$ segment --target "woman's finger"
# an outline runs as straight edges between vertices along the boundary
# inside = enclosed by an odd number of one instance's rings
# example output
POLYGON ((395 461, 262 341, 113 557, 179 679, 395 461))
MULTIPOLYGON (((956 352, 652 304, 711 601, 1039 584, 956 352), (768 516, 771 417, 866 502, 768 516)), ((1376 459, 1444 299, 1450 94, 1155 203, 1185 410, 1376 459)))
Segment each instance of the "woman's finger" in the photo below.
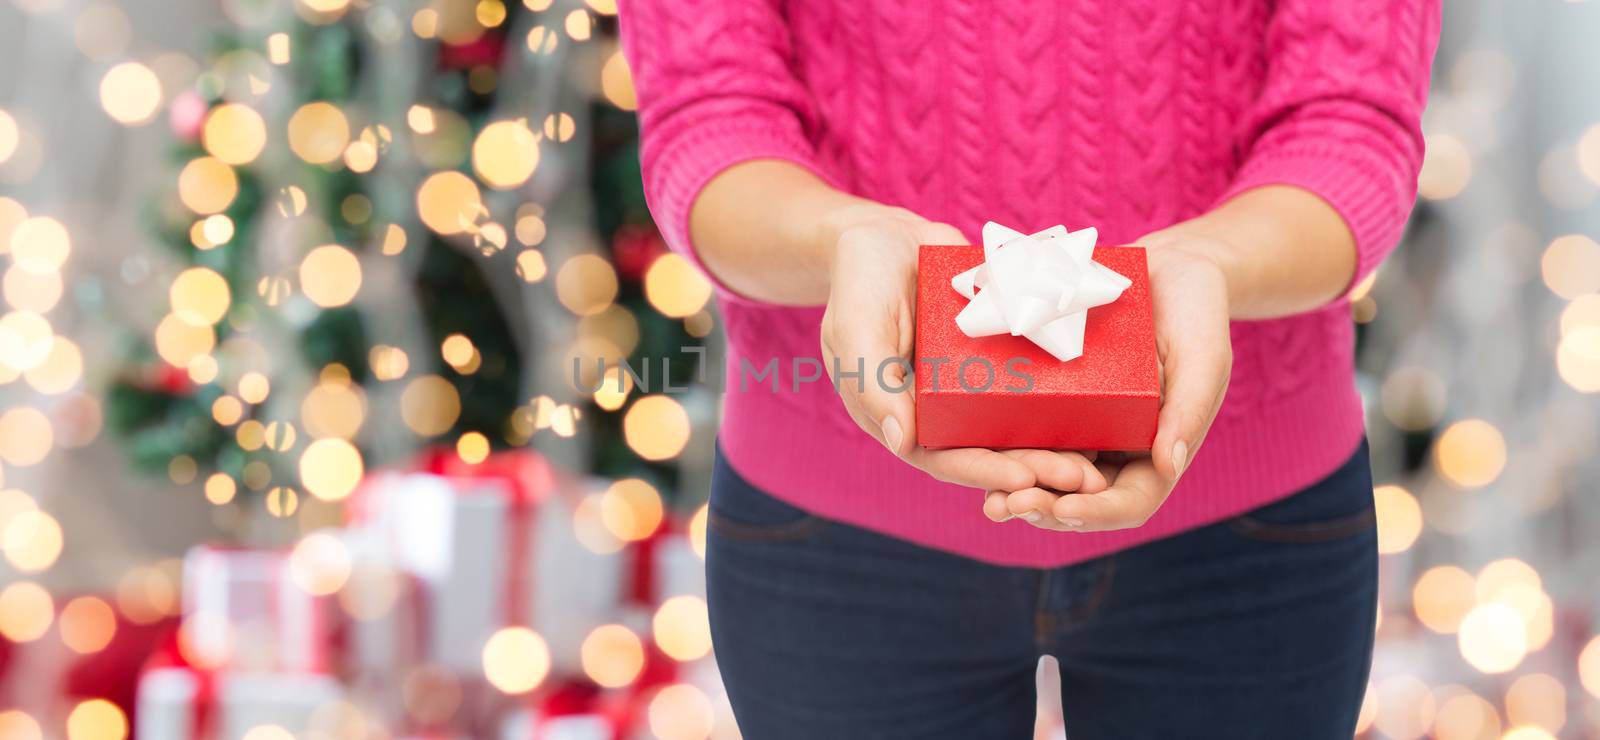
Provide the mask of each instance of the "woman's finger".
POLYGON ((1086 458, 1081 461, 1083 472, 1083 481, 1076 492, 1083 493, 1097 493, 1106 489, 1109 484, 1109 478, 1104 473, 1097 462, 1086 458))
POLYGON ((1186 333, 1169 340, 1163 365, 1165 369, 1165 389, 1152 456, 1162 475, 1175 481, 1192 460, 1206 434, 1220 404, 1231 372, 1231 352, 1225 337, 1220 341, 1206 334, 1186 333))
POLYGON ((1158 471, 1150 458, 1142 458, 1123 465, 1106 490, 1092 494, 1067 494, 1054 501, 1051 514, 1062 524, 1076 531, 1097 531, 1126 529, 1143 525, 1158 509, 1171 489, 1171 481, 1158 471))
POLYGON ((1031 487, 1011 493, 1006 500, 1007 510, 1013 515, 1037 526, 1048 526, 1057 524, 1052 508, 1060 495, 1037 487, 1031 487))
POLYGON ((892 452, 903 458, 915 444, 913 389, 909 363, 900 352, 901 334, 910 327, 900 327, 901 321, 895 316, 868 314, 855 317, 836 317, 828 344, 835 351, 824 359, 828 373, 847 405, 856 404, 856 410, 868 420, 862 427, 877 431, 876 437, 892 452))
MULTIPOLYGON (((880 442, 884 443, 879 421, 871 416, 864 408, 858 394, 846 391, 841 386, 839 395, 842 403, 851 419, 865 432, 880 442)), ((833 367, 838 356, 832 345, 830 338, 832 333, 826 312, 823 321, 824 329, 821 336, 821 357, 831 382, 833 381, 833 367)))
POLYGON ((992 521, 998 523, 1010 520, 1013 516, 1007 508, 1007 501, 1008 491, 988 491, 985 495, 982 509, 986 517, 992 521))
POLYGON ((964 448, 931 450, 913 444, 911 449, 905 456, 906 461, 945 482, 988 490, 1015 491, 1035 485, 1033 473, 1023 464, 999 452, 981 448, 964 448))
POLYGON ((1012 449, 1002 453, 1029 467, 1034 474, 1038 486, 1063 491, 1078 491, 1084 482, 1085 468, 1093 468, 1086 459, 1076 453, 1031 449, 1012 449))

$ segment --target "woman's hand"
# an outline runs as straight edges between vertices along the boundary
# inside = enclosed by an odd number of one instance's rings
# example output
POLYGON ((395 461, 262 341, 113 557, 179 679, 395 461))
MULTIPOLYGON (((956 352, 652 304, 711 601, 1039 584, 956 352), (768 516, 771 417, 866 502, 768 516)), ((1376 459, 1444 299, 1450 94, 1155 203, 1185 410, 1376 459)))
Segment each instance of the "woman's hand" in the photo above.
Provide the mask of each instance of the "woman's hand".
POLYGON ((1222 270, 1209 255, 1222 252, 1212 238, 1160 231, 1137 242, 1147 246, 1158 353, 1163 381, 1163 401, 1154 445, 1149 456, 1099 455, 1095 463, 1102 480, 1088 474, 1077 493, 1060 494, 1045 485, 1015 491, 993 490, 985 497, 984 514, 999 522, 1017 515, 1040 528, 1064 531, 1101 531, 1142 526, 1159 509, 1202 443, 1225 394, 1231 370, 1232 355, 1229 328, 1228 286, 1222 270))
POLYGON ((1088 476, 1098 475, 1088 460, 1077 454, 1034 450, 1001 452, 978 448, 930 450, 916 444, 913 369, 910 364, 914 337, 918 245, 927 244, 963 244, 968 242, 953 226, 931 222, 906 210, 862 203, 841 209, 826 218, 819 238, 831 241, 830 293, 822 322, 821 343, 823 360, 853 421, 896 455, 942 481, 987 490, 1021 491, 1042 485, 1057 490, 1078 490, 1088 476))

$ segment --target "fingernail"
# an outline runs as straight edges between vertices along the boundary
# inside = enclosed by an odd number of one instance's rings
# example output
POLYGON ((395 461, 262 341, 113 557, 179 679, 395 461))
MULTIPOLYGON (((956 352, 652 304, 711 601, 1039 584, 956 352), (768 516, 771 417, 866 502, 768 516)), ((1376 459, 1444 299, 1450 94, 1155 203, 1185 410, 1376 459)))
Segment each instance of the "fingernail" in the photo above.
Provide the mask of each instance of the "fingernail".
POLYGON ((1037 523, 1042 519, 1042 515, 1036 511, 1029 511, 1020 515, 1022 518, 1031 523, 1037 523))
POLYGON ((1084 526, 1084 521, 1077 519, 1064 519, 1060 522, 1065 526, 1075 528, 1084 526))
POLYGON ((1016 514, 1009 514, 999 521, 1003 523, 1012 519, 1016 518, 1016 514))
POLYGON ((1174 444, 1172 452, 1174 470, 1176 475, 1182 475, 1187 461, 1188 449, 1186 442, 1181 439, 1174 444))
POLYGON ((903 432, 896 418, 890 415, 884 419, 880 425, 885 444, 892 453, 899 455, 903 432))

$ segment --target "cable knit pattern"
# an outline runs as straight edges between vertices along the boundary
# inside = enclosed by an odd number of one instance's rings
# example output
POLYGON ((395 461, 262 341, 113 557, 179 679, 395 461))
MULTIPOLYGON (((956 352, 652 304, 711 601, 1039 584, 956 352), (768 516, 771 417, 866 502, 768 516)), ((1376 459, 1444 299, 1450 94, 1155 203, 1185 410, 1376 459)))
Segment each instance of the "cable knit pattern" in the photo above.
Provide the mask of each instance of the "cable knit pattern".
MULTIPOLYGON (((732 164, 759 158, 787 159, 850 191, 951 223, 973 237, 989 218, 1022 229, 1098 226, 1105 242, 1126 242, 1265 184, 1290 184, 1322 196, 1342 215, 1357 240, 1359 277, 1368 274, 1397 243, 1413 201, 1422 152, 1420 122, 1439 25, 1439 0, 1015 0, 1003 3, 956 0, 621 0, 623 43, 638 89, 645 191, 668 245, 698 263, 688 230, 689 209, 706 182, 732 164)), ((1342 303, 1290 318, 1233 325, 1235 366, 1228 397, 1205 445, 1162 510, 1141 530, 1064 535, 983 519, 978 493, 940 483, 899 462, 854 426, 826 382, 792 388, 791 361, 817 357, 820 308, 782 308, 744 299, 718 286, 731 350, 721 443, 733 466, 758 486, 817 514, 991 562, 1043 567, 1080 561, 1249 510, 1314 482, 1349 457, 1362 433, 1362 409, 1352 381, 1353 331, 1342 303), (778 358, 778 379, 740 389, 740 367, 760 368, 778 358)))

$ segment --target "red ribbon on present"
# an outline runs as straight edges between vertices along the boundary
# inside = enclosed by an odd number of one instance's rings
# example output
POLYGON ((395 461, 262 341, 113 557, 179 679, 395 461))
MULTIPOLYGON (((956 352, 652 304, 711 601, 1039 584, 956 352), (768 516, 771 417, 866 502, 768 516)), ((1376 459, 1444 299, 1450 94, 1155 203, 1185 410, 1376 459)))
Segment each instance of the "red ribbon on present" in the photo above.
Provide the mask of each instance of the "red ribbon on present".
POLYGON ((671 542, 687 537, 687 524, 669 511, 655 531, 645 538, 628 544, 624 551, 626 574, 622 584, 621 600, 624 606, 642 608, 653 611, 662 601, 660 572, 662 547, 671 542))
POLYGON ((218 729, 216 725, 218 718, 215 709, 217 698, 217 671, 215 667, 199 665, 189 659, 182 649, 181 628, 173 630, 161 640, 160 645, 146 662, 141 672, 156 669, 179 669, 187 671, 196 681, 195 691, 190 704, 190 732, 193 740, 203 740, 214 737, 218 729))
MULTIPOLYGON (((535 707, 540 722, 565 717, 594 716, 600 718, 609 727, 612 740, 623 740, 637 721, 639 713, 631 695, 616 695, 605 692, 597 685, 585 680, 569 680, 553 688, 535 707)), ((543 740, 545 734, 536 724, 531 740, 543 740)))
POLYGON ((657 575, 660 545, 668 535, 668 527, 663 523, 649 537, 631 544, 628 549, 629 561, 629 572, 624 584, 623 602, 627 605, 651 609, 659 602, 659 585, 657 575))
MULTIPOLYGON (((122 709, 132 720, 137 706, 137 681, 140 671, 162 645, 172 640, 179 623, 177 617, 163 617, 153 622, 141 624, 134 622, 118 611, 112 641, 98 651, 75 659, 62 678, 62 694, 76 699, 91 698, 107 699, 122 709)), ((0 640, 0 648, 7 644, 0 640)))

